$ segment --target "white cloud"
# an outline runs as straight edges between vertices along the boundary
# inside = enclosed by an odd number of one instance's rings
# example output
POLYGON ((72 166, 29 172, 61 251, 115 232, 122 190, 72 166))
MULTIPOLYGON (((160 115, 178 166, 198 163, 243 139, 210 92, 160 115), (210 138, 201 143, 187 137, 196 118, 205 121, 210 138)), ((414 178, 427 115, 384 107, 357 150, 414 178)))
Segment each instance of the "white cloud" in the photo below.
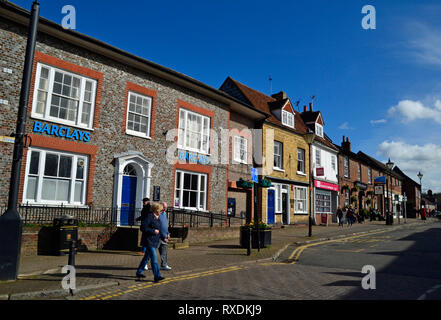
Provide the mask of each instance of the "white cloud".
POLYGON ((433 108, 425 106, 422 102, 418 101, 408 100, 402 100, 395 106, 391 107, 388 111, 388 116, 392 117, 397 115, 402 116, 402 122, 407 123, 417 120, 426 119, 430 119, 440 124, 441 124, 441 100, 436 100, 433 108))
POLYGON ((380 119, 376 120, 370 120, 371 125, 386 123, 388 121, 385 119, 380 119))
POLYGON ((345 122, 339 126, 339 129, 344 130, 352 130, 353 128, 349 126, 348 122, 345 122))
POLYGON ((410 53, 418 63, 441 66, 441 30, 436 30, 425 25, 420 23, 410 23, 409 26, 413 35, 411 40, 408 41, 408 46, 411 50, 410 53))
POLYGON ((424 173, 422 182, 424 190, 431 189, 435 192, 441 192, 441 145, 430 143, 423 145, 411 145, 401 141, 383 141, 378 147, 378 153, 385 157, 386 161, 390 158, 405 174, 415 181, 419 183, 419 179, 416 177, 418 172, 424 173))

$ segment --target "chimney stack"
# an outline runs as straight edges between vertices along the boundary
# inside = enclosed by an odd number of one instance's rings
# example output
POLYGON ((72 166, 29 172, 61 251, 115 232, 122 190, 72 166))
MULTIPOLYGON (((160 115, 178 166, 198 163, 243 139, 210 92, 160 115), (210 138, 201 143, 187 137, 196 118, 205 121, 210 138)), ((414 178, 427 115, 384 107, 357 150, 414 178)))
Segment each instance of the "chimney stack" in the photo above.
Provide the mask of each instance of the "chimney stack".
POLYGON ((287 98, 287 96, 285 92, 281 91, 279 93, 273 94, 270 96, 277 100, 283 100, 287 98))
POLYGON ((304 112, 307 112, 307 106, 305 104, 304 108, 304 112))
POLYGON ((351 144, 348 137, 347 136, 345 141, 345 136, 343 136, 343 141, 341 145, 342 149, 347 152, 350 152, 351 150, 351 144))
POLYGON ((309 108, 312 113, 313 110, 313 104, 311 101, 309 104, 309 108))

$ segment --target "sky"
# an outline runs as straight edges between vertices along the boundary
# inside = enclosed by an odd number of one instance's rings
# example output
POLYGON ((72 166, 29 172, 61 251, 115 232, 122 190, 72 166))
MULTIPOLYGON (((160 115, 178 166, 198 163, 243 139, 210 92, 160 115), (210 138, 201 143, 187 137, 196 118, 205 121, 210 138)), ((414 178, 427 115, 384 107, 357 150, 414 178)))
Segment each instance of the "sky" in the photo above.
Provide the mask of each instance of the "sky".
MULTIPOLYGON (((218 88, 228 76, 266 94, 285 91, 293 102, 300 100, 299 110, 309 103, 314 95, 314 109, 322 112, 325 123, 325 133, 337 144, 341 144, 343 135, 349 137, 353 152, 362 151, 384 162, 390 159, 417 183, 417 172, 423 173, 423 191, 441 192, 441 38, 441 1, 382 0, 374 1, 345 0, 251 1, 246 0, 130 1, 40 0, 41 16, 61 24, 66 14, 61 12, 64 5, 72 5, 75 9, 75 30, 218 88), (362 21, 367 22, 372 27, 375 20, 375 29, 364 29, 362 21), (372 6, 375 11, 361 11, 366 4, 372 6)), ((11 0, 16 4, 30 11, 32 0, 11 0)))

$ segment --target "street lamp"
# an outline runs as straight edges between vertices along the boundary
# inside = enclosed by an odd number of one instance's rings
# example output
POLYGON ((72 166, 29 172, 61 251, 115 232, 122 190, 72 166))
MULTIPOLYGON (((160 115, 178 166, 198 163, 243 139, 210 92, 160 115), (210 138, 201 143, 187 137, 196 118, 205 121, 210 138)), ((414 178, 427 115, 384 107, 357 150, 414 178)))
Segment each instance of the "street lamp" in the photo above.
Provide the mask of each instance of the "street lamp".
MULTIPOLYGON (((387 218, 386 223, 387 225, 392 224, 392 220, 390 216, 390 203, 388 185, 389 178, 388 176, 386 180, 387 194, 387 218)), ((386 165, 390 172, 393 167, 395 163, 391 162, 390 157, 386 165)), ((392 191, 392 187, 391 185, 391 189, 392 191)))
POLYGON ((423 175, 420 171, 417 176, 419 178, 420 182, 420 190, 421 188, 420 193, 420 207, 419 209, 421 213, 422 203, 422 185, 421 180, 423 176, 423 175))
POLYGON ((309 221, 308 236, 311 237, 312 235, 312 214, 311 193, 312 189, 313 171, 311 165, 311 146, 315 138, 315 133, 311 130, 309 129, 307 133, 305 135, 305 139, 309 146, 309 166, 310 176, 309 197, 309 221))

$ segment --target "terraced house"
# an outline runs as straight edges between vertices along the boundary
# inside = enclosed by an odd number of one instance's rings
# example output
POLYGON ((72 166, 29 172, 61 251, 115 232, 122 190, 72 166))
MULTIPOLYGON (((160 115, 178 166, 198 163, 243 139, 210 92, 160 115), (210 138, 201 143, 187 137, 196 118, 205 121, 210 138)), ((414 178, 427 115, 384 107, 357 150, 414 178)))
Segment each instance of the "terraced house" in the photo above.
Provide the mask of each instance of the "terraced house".
POLYGON ((271 224, 284 224, 307 223, 308 219, 309 199, 308 195, 309 177, 309 162, 308 145, 303 136, 306 132, 306 127, 300 115, 293 107, 291 101, 284 92, 268 96, 229 77, 224 82, 220 89, 226 92, 245 103, 269 115, 258 127, 262 129, 262 149, 264 160, 262 164, 263 176, 271 182, 271 188, 260 188, 259 199, 259 215, 264 222, 271 224))
POLYGON ((328 225, 331 221, 336 221, 335 216, 338 204, 338 194, 339 190, 337 177, 338 171, 338 164, 337 160, 338 150, 334 145, 329 137, 325 133, 325 124, 321 111, 313 111, 313 104, 309 103, 309 110, 305 105, 301 116, 308 130, 314 132, 315 136, 312 145, 311 159, 313 174, 313 183, 311 187, 313 188, 313 204, 314 211, 313 218, 316 224, 321 224, 328 225))
MULTIPOLYGON (((267 117, 266 113, 223 92, 182 74, 144 59, 72 30, 68 30, 49 20, 40 17, 26 127, 28 145, 24 151, 19 200, 22 205, 75 207, 81 209, 97 207, 118 208, 114 221, 119 225, 131 225, 144 197, 157 198, 177 208, 226 214, 228 209, 228 198, 237 198, 236 211, 249 211, 250 195, 242 196, 243 191, 230 185, 228 179, 250 179, 249 164, 245 128, 254 129, 254 123, 267 117), (227 129, 231 126, 240 129, 227 146, 218 139, 220 128, 227 129), (231 152, 240 151, 231 168, 220 160, 220 152, 231 152)), ((7 136, 14 133, 30 12, 8 2, 0 2, 0 93, 2 101, 0 120, 0 135, 7 136)), ((0 183, 0 200, 3 204, 7 200, 13 144, 0 141, 2 179, 0 183)))

